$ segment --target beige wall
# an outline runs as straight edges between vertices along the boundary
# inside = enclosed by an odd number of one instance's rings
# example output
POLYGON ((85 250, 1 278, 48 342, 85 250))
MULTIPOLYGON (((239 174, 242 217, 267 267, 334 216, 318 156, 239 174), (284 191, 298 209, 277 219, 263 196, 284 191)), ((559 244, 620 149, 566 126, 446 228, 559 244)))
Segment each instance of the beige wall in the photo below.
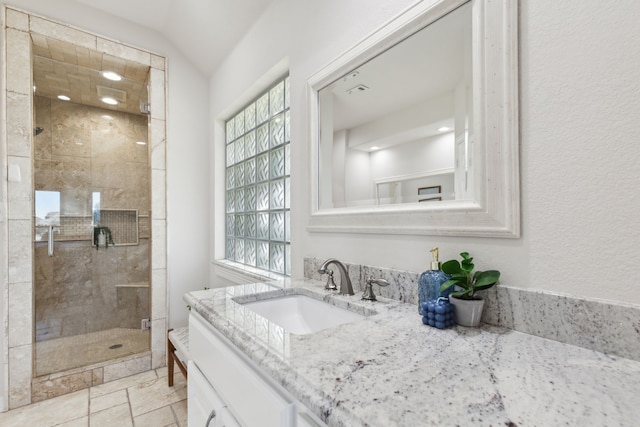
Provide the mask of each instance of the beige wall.
MULTIPOLYGON (((140 319, 149 317, 149 232, 150 190, 148 145, 138 145, 137 141, 148 142, 148 116, 128 114, 35 96, 35 125, 44 129, 34 140, 34 184, 36 190, 60 191, 61 199, 59 232, 55 234, 55 257, 48 257, 46 235, 35 246, 35 305, 36 341, 91 332, 118 327, 140 327, 140 319), (136 239, 139 243, 123 245, 115 236, 118 246, 96 250, 92 245, 92 192, 99 192, 101 196, 101 209, 137 210, 142 227, 135 222, 114 224, 112 233, 117 232, 116 227, 143 231, 136 239), (148 286, 140 288, 116 288, 116 284, 143 283, 148 286)), ((36 227, 36 241, 43 232, 42 227, 36 227)))
POLYGON ((149 173, 149 158, 148 145, 137 145, 136 141, 148 142, 148 116, 122 113, 73 103, 49 99, 35 96, 35 125, 45 129, 34 140, 35 190, 64 190, 62 214, 74 215, 90 213, 91 192, 99 190, 103 209, 136 209, 147 216, 150 208, 149 173))

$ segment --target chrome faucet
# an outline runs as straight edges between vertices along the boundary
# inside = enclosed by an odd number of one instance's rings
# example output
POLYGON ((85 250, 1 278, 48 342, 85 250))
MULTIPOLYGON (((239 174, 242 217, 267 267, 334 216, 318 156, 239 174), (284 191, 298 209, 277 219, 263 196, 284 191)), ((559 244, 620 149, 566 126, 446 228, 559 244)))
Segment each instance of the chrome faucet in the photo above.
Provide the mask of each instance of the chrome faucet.
POLYGON ((326 290, 331 290, 333 291, 338 290, 337 286, 334 281, 333 276, 334 274, 332 270, 327 270, 328 277, 326 286, 325 287, 326 290))
POLYGON ((382 287, 384 287, 391 285, 387 280, 383 279, 376 279, 369 277, 366 280, 365 289, 362 296, 362 300, 377 301, 376 295, 374 294, 372 284, 376 284, 382 287))
POLYGON ((347 269, 343 263, 336 259, 331 258, 326 260, 319 269, 317 273, 324 274, 330 273, 327 267, 331 264, 335 264, 338 269, 340 273, 340 283, 339 294, 348 295, 354 295, 354 293, 351 281, 347 271, 347 269))

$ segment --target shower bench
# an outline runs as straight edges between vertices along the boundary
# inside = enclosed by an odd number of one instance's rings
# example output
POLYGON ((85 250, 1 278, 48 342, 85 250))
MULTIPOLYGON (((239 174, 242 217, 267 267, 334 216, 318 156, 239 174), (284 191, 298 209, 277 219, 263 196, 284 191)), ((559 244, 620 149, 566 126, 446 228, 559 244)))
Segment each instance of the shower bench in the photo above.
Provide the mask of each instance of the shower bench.
POLYGON ((173 386, 174 364, 178 366, 183 375, 187 378, 187 366, 188 362, 191 358, 189 352, 189 331, 187 326, 168 330, 167 339, 168 350, 167 354, 168 380, 168 385, 169 387, 173 386))

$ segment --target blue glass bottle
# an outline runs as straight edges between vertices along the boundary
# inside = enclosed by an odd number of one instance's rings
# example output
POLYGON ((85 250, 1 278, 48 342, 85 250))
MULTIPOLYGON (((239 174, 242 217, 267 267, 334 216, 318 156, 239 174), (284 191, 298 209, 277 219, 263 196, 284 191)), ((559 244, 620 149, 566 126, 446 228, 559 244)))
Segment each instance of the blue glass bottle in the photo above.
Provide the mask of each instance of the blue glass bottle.
POLYGON ((438 260, 438 248, 434 247, 430 252, 431 252, 433 259, 430 265, 430 269, 422 273, 419 279, 418 286, 418 294, 419 298, 418 309, 420 314, 423 316, 422 303, 427 301, 436 300, 440 297, 448 297, 451 291, 449 290, 442 293, 440 291, 440 286, 451 277, 449 275, 440 270, 440 263, 438 260))

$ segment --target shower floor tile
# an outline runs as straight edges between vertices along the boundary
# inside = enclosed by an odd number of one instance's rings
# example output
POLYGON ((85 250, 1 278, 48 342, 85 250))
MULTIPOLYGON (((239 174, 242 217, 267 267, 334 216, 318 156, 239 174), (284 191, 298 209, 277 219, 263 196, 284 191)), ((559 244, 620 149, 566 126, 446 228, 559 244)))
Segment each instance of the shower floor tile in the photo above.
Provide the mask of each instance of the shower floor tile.
POLYGON ((137 329, 116 328, 108 330, 36 342, 35 348, 36 356, 36 377, 77 368, 148 351, 150 344, 150 330, 142 331, 137 329))

